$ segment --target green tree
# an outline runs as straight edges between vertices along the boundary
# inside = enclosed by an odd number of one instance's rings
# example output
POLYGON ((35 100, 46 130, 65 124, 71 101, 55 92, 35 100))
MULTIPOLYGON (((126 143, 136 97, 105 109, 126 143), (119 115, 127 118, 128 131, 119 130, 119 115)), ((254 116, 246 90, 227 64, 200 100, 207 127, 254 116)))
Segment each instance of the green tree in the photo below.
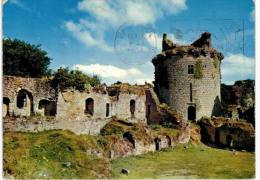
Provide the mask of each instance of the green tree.
POLYGON ((58 87, 62 90, 69 88, 73 88, 78 90, 81 91, 85 89, 86 85, 96 86, 101 84, 101 81, 99 77, 95 75, 92 77, 89 76, 85 74, 80 71, 76 70, 71 70, 71 72, 68 68, 64 68, 60 67, 54 74, 54 76, 51 82, 52 86, 54 87, 58 87))
POLYGON ((13 40, 8 38, 3 40, 3 74, 5 75, 9 75, 27 77, 38 77, 50 75, 51 71, 49 68, 50 61, 51 59, 47 56, 47 52, 41 49, 41 45, 32 45, 26 42, 16 39, 13 40))

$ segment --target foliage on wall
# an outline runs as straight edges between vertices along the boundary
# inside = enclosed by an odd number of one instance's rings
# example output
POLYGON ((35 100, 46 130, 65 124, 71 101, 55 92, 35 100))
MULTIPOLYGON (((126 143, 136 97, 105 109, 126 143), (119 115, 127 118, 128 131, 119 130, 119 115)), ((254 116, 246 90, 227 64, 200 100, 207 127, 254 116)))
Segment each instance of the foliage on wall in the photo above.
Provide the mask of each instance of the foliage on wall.
POLYGON ((196 62, 195 67, 194 78, 199 79, 203 78, 203 66, 201 58, 200 60, 199 58, 196 62))

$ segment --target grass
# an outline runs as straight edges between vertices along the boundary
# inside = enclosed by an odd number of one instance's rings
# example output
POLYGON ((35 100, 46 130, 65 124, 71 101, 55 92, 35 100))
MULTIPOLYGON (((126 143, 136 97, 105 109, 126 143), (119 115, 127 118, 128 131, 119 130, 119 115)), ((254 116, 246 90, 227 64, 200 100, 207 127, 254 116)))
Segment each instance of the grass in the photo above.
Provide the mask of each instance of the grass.
POLYGON ((142 125, 123 125, 118 122, 114 122, 104 129, 104 136, 76 135, 70 131, 54 130, 40 132, 36 133, 8 132, 4 132, 4 171, 16 178, 21 179, 45 178, 54 179, 59 179, 64 178, 68 179, 95 178, 173 178, 250 178, 254 177, 255 169, 255 154, 247 152, 236 152, 235 156, 232 151, 211 148, 201 144, 189 144, 187 149, 182 144, 174 148, 138 156, 133 156, 117 159, 110 162, 105 156, 114 146, 116 141, 122 137, 122 133, 126 131, 132 132, 135 137, 139 138, 143 137, 147 141, 152 137, 161 134, 172 136, 178 135, 178 131, 168 128, 157 126, 150 129, 151 133, 145 133, 145 127, 142 125), (122 168, 126 168, 130 170, 130 174, 128 176, 120 173, 122 168))
POLYGON ((29 178, 78 178, 100 178, 109 177, 111 172, 110 168, 110 164, 108 160, 90 153, 91 150, 94 149, 103 153, 97 143, 97 137, 89 136, 78 136, 68 131, 53 130, 51 131, 46 131, 38 133, 32 133, 10 132, 4 134, 4 171, 18 179, 29 178))
POLYGON ((195 145, 189 144, 188 148, 186 149, 181 145, 173 149, 169 149, 160 152, 150 153, 144 155, 127 157, 118 159, 112 161, 112 177, 115 178, 139 179, 144 178, 160 178, 158 179, 167 178, 173 179, 176 178, 228 178, 253 178, 255 174, 255 154, 247 152, 236 152, 236 155, 231 151, 220 149, 216 149, 208 147, 204 145, 195 145), (130 173, 129 175, 125 175, 120 173, 122 168, 126 168, 129 169, 130 173))

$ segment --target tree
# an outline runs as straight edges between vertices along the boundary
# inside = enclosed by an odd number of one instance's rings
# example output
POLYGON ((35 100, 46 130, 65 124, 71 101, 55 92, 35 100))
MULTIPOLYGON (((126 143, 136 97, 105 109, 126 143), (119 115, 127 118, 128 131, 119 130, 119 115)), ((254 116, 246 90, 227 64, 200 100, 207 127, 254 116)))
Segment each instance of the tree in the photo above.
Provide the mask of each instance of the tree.
POLYGON ((38 77, 50 75, 51 71, 49 68, 49 66, 51 59, 47 56, 47 52, 41 49, 41 45, 33 45, 23 41, 16 39, 13 40, 8 38, 3 40, 3 74, 5 75, 9 75, 25 77, 38 77))
POLYGON ((58 87, 62 90, 69 88, 73 88, 79 90, 79 91, 83 91, 85 89, 86 85, 96 86, 101 84, 101 81, 99 77, 95 75, 92 77, 89 76, 85 74, 80 71, 76 70, 71 70, 71 72, 68 68, 64 68, 60 67, 54 74, 54 76, 51 82, 51 85, 54 87, 58 87))

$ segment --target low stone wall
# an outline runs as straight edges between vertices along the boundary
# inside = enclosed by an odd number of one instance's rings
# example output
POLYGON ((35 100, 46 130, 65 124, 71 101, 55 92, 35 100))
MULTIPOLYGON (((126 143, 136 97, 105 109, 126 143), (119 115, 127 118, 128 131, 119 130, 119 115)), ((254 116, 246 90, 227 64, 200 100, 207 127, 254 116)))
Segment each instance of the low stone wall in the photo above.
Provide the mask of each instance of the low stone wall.
POLYGON ((12 118, 8 117, 4 119, 4 130, 7 131, 11 131, 32 132, 41 132, 39 131, 58 129, 65 130, 69 130, 73 132, 78 135, 82 134, 97 135, 101 132, 99 131, 112 119, 108 119, 86 120, 69 120, 69 121, 65 119, 64 120, 47 117, 43 117, 39 116, 41 117, 35 117, 28 120, 28 118, 22 117, 12 118))

